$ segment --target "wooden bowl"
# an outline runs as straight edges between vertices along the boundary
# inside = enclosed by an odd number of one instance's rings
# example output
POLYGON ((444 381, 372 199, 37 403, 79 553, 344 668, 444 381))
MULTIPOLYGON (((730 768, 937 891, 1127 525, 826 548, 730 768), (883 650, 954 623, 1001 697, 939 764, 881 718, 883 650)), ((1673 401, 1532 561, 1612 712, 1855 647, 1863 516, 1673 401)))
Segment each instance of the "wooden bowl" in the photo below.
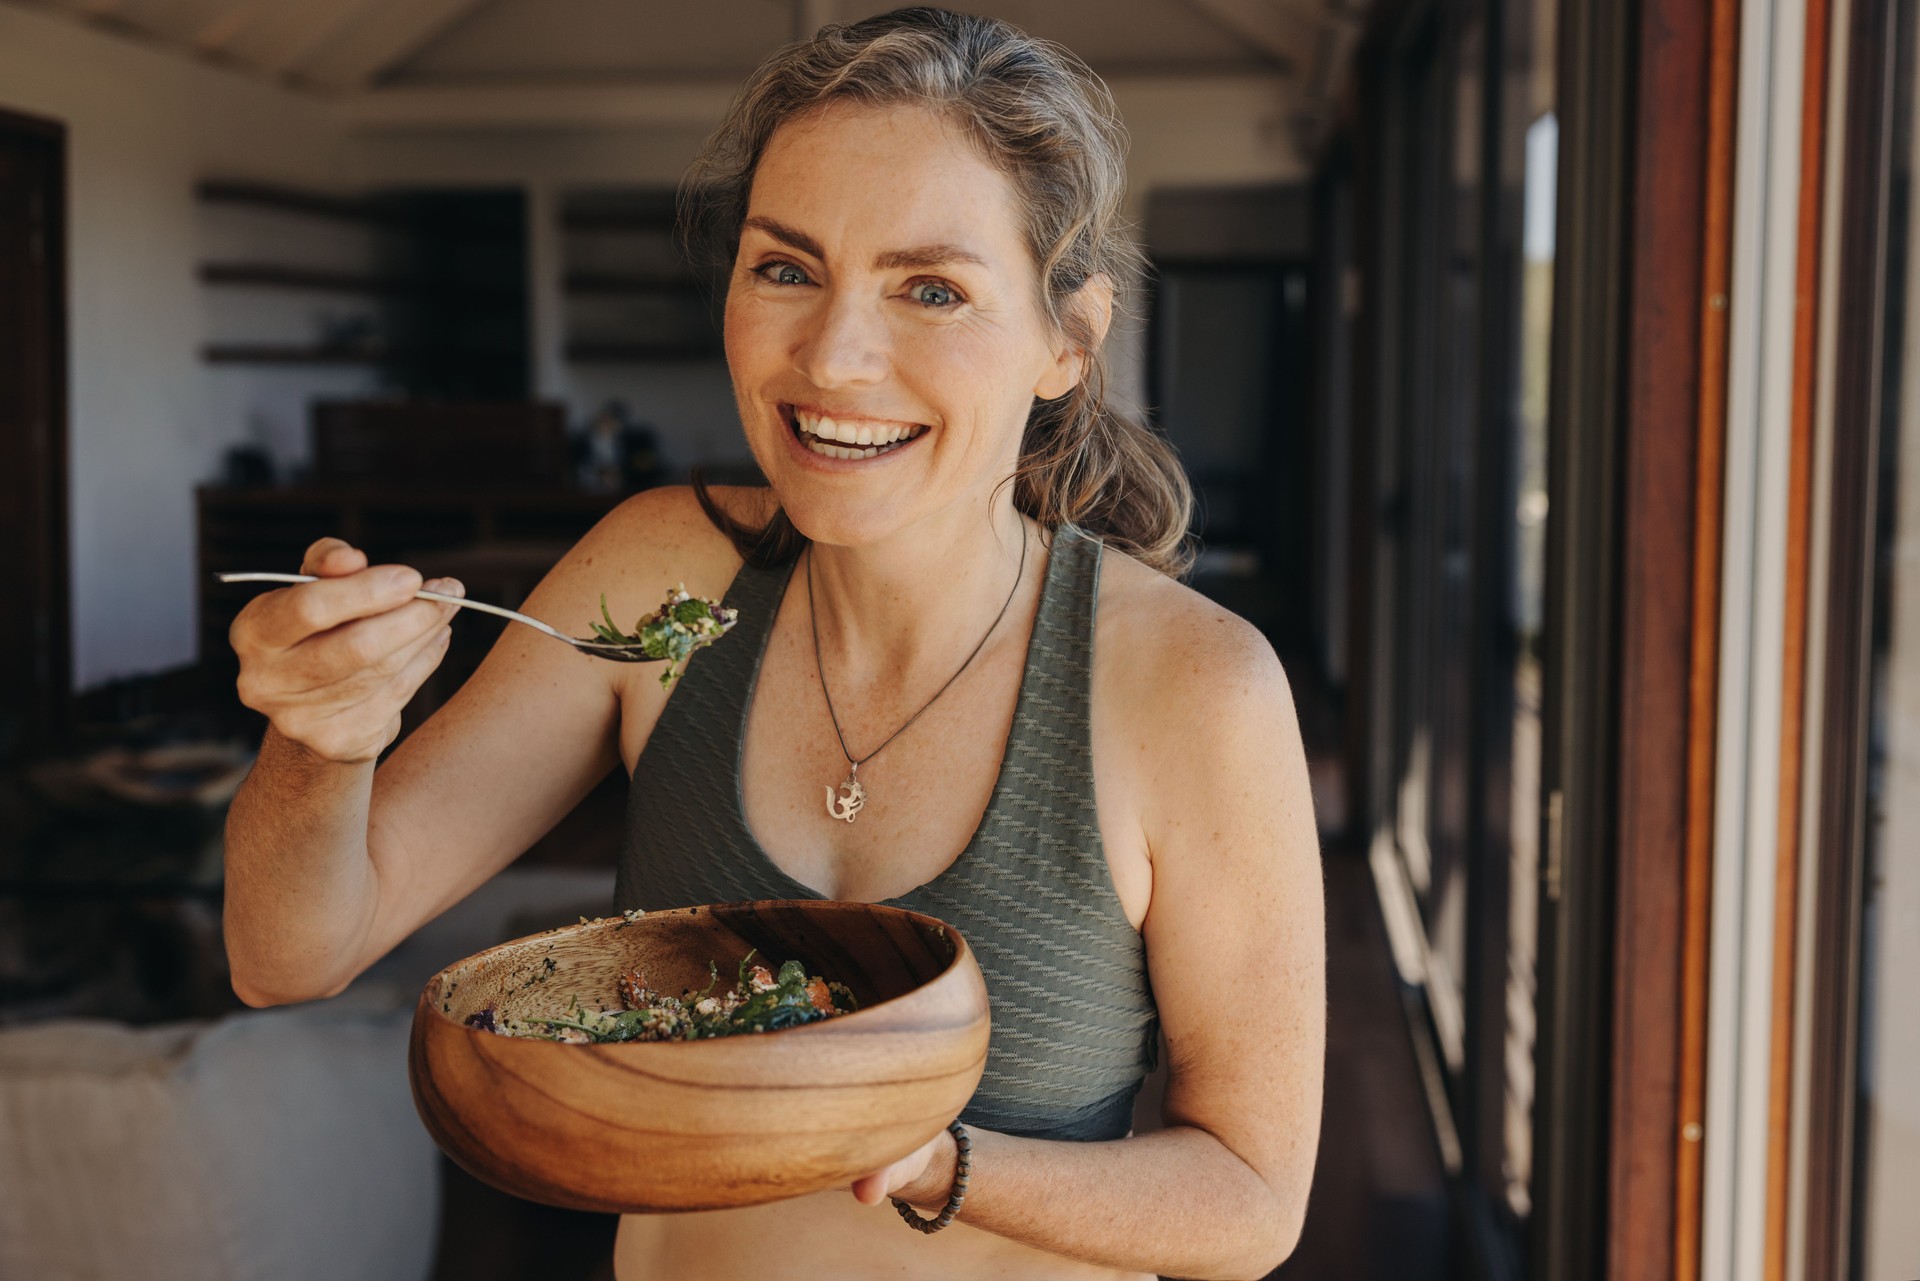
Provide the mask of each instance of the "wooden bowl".
POLYGON ((566 1208, 625 1213, 711 1209, 763 1203, 844 1185, 913 1151, 950 1122, 970 1100, 983 1070, 989 1038, 988 1000, 978 964, 959 932, 932 917, 879 905, 820 901, 755 901, 609 918, 515 940, 454 964, 426 984, 413 1019, 408 1068, 417 1109, 439 1146, 471 1174, 515 1196, 566 1208), (467 1017, 493 1005, 500 1017, 558 1016, 573 998, 617 1008, 616 978, 634 968, 659 992, 705 988, 714 962, 726 986, 749 948, 776 966, 790 959, 853 990, 860 1007, 850 1014, 786 1030, 687 1042, 569 1044, 507 1036, 466 1026, 467 1017))

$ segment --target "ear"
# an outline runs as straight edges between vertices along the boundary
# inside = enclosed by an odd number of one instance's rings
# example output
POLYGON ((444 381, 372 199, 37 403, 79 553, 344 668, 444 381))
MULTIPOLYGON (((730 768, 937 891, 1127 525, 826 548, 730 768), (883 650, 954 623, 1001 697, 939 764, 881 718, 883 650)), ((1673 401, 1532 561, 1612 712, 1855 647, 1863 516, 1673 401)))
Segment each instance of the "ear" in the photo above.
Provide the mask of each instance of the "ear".
POLYGON ((1091 336, 1090 346, 1084 349, 1067 343, 1065 336, 1034 390, 1035 397, 1052 401, 1072 390, 1085 374, 1089 351, 1099 350, 1111 324, 1114 292, 1111 278, 1102 272, 1089 277, 1066 303, 1086 324, 1091 336))

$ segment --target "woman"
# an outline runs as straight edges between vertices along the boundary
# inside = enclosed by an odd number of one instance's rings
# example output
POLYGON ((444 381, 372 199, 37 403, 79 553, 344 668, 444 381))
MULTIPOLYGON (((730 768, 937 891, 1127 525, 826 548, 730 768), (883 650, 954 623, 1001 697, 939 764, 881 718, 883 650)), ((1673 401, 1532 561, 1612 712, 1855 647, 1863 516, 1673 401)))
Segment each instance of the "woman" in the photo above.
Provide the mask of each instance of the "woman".
POLYGON ((273 723, 230 823, 227 934, 236 990, 256 1005, 326 995, 514 859, 617 762, 634 780, 617 906, 650 908, 769 895, 900 902, 953 919, 979 952, 995 1007, 988 1071, 960 1126, 845 1190, 745 1210, 625 1219, 615 1255, 619 1278, 1262 1276, 1297 1239, 1316 1146, 1324 1017, 1320 878, 1304 760, 1283 672, 1257 632, 1176 582, 1190 498, 1165 444, 1102 406, 1100 345, 1135 258, 1119 227, 1123 141, 1104 88, 1071 56, 993 21, 918 8, 835 28, 773 57, 747 85, 684 187, 688 227, 716 238, 730 263, 725 346, 745 434, 770 488, 643 492, 609 516, 543 582, 526 608, 551 620, 592 618, 605 591, 618 618, 636 617, 674 583, 739 606, 743 621, 666 692, 653 669, 597 662, 512 628, 463 690, 377 770, 404 704, 446 650, 449 612, 409 598, 421 576, 324 539, 306 557, 322 581, 259 597, 234 625, 242 698, 273 723), (1131 1102, 1151 1061, 1157 1020, 1170 1051, 1163 1129, 1131 1135, 1131 1102), (960 1216, 938 1236, 907 1231, 887 1202, 940 1210, 960 1173, 960 1133, 972 1147, 960 1216))

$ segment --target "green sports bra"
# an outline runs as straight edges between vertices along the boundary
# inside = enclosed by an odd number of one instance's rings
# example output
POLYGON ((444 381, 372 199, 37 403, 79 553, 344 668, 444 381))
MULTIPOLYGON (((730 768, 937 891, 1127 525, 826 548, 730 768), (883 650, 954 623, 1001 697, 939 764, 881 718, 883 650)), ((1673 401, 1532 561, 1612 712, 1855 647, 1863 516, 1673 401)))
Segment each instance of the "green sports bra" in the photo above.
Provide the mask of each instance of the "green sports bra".
MULTIPOLYGON (((954 923, 977 954, 991 999, 991 1040, 984 1076, 961 1119, 991 1130, 1043 1139, 1093 1140, 1121 1138, 1130 1130, 1134 1096, 1153 1063, 1158 1030, 1143 941, 1123 914, 1096 821, 1090 730, 1091 659, 1102 545, 1077 529, 1062 526, 1055 534, 1005 756, 981 823, 962 854, 932 881, 887 902, 954 923)), ((691 662, 643 750, 632 777, 615 906, 650 910, 761 898, 816 899, 823 896, 779 869, 749 832, 740 800, 740 764, 746 719, 771 626, 793 569, 748 567, 739 570, 724 601, 741 612, 733 634, 691 662)))

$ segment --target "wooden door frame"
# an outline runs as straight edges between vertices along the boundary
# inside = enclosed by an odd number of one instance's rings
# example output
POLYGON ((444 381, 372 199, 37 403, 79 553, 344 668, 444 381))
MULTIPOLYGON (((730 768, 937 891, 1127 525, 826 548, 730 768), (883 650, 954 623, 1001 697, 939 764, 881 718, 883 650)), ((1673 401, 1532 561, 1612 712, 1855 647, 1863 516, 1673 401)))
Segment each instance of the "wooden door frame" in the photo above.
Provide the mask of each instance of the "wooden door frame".
POLYGON ((1703 361, 1718 308, 1705 289, 1710 195, 1721 176, 1709 166, 1713 8, 1690 0, 1570 0, 1562 7, 1559 262, 1554 331, 1551 566, 1557 581, 1550 616, 1542 933, 1542 1058, 1536 1127, 1541 1154, 1533 1255, 1536 1277, 1620 1281, 1673 1277, 1678 1193, 1689 823, 1701 819, 1688 779, 1701 735, 1713 735, 1712 705, 1696 702, 1696 569, 1706 480, 1718 481, 1710 440, 1721 424, 1702 411, 1703 361))
POLYGON ((28 747, 42 750, 65 740, 72 702, 72 628, 69 532, 67 230, 67 152, 65 124, 0 108, 0 134, 38 144, 49 149, 52 170, 51 201, 46 215, 44 256, 48 290, 44 322, 45 348, 39 355, 46 372, 44 411, 38 420, 43 429, 37 478, 40 540, 33 550, 39 563, 34 599, 26 604, 44 621, 36 650, 36 696, 27 714, 28 747))
POLYGON ((1609 1089, 1606 1276, 1621 1281, 1673 1277, 1677 1266, 1676 1230, 1699 1212, 1697 1182, 1686 1206, 1680 1174, 1684 1144, 1698 1154, 1698 1132, 1683 1125, 1683 1077, 1689 1020, 1689 907, 1705 905, 1688 887, 1710 854, 1718 595, 1718 452, 1724 371, 1726 309, 1710 296, 1709 279, 1724 279, 1730 224, 1710 217, 1731 195, 1731 165, 1715 162, 1714 93, 1731 96, 1731 84, 1711 75, 1717 8, 1694 0, 1642 0, 1627 204, 1631 240, 1623 433, 1619 718, 1611 1068, 1609 1089))

